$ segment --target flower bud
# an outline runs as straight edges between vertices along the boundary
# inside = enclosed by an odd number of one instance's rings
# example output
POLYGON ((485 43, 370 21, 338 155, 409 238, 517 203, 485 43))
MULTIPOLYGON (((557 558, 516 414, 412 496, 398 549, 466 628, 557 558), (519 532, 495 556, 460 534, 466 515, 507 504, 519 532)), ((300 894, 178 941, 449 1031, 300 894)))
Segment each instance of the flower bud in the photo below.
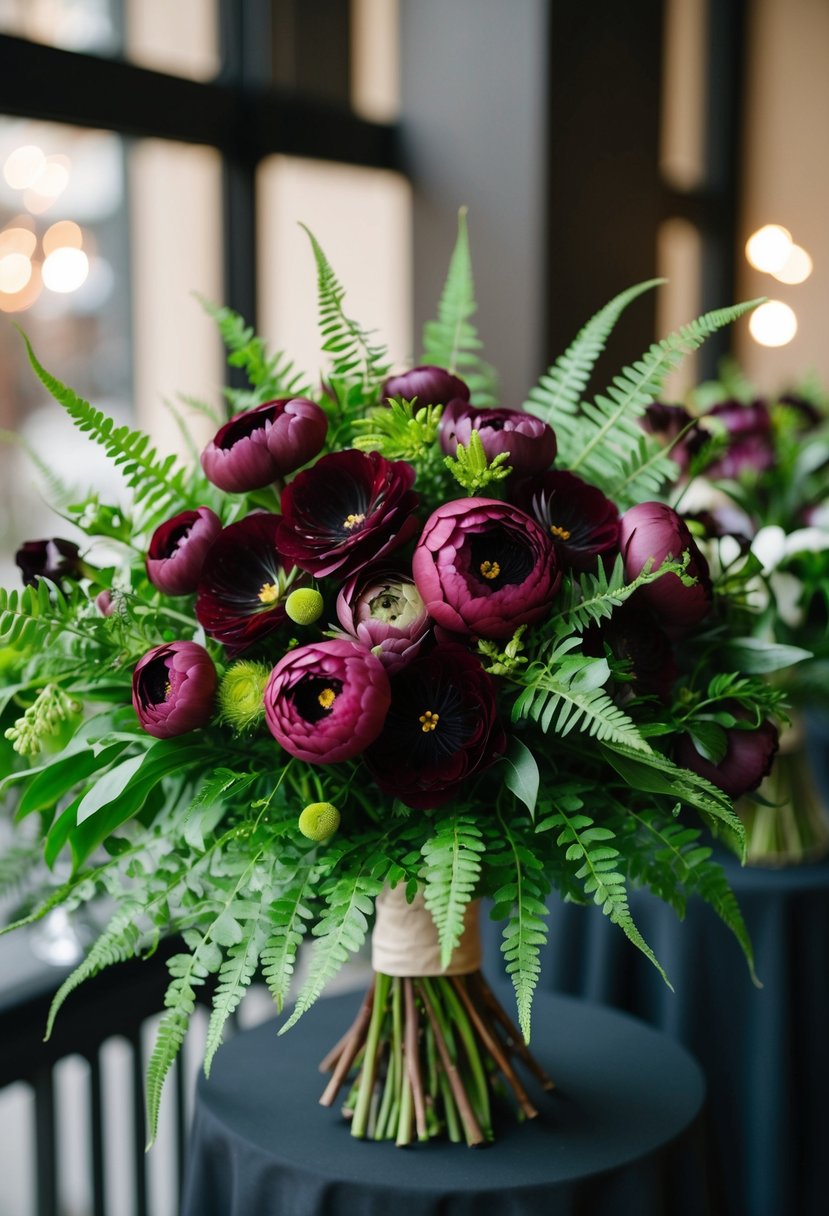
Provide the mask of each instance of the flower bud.
POLYGON ((218 700, 221 719, 240 733, 253 727, 264 718, 264 690, 270 675, 270 667, 254 661, 244 660, 235 663, 228 668, 219 685, 218 700))
POLYGON ((319 591, 313 588, 298 588, 290 593, 285 602, 285 612, 289 619, 298 625, 309 625, 316 621, 322 615, 324 604, 323 597, 319 591))
POLYGON ((214 665, 207 651, 196 642, 175 641, 154 648, 142 657, 134 669, 132 684, 133 704, 141 725, 146 732, 157 738, 173 737, 207 725, 212 715, 217 678, 214 665))
POLYGON ((206 506, 182 512, 161 524, 155 531, 150 542, 145 562, 148 578, 157 589, 170 596, 186 595, 196 591, 206 556, 222 529, 218 516, 206 506))
POLYGON ((330 838, 339 828, 341 816, 337 807, 328 802, 316 802, 306 806, 299 817, 298 826, 301 833, 309 839, 318 842, 323 842, 330 838))
POLYGON ((76 581, 89 575, 87 569, 81 558, 78 546, 72 542, 59 538, 53 538, 46 540, 25 541, 15 555, 15 561, 21 571, 24 584, 32 586, 36 584, 38 578, 45 578, 59 585, 65 580, 76 581))

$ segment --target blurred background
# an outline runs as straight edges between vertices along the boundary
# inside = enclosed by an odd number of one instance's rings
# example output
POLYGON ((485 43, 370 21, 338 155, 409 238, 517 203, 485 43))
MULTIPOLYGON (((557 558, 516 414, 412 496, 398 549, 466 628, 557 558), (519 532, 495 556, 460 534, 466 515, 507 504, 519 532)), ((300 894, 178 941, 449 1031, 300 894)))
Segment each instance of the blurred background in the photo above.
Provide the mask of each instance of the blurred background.
MULTIPOLYGON (((7 586, 18 583, 12 555, 22 539, 58 533, 36 465, 46 464, 64 485, 119 494, 117 476, 64 419, 31 372, 16 325, 26 331, 46 368, 109 414, 150 431, 162 450, 182 447, 177 414, 203 439, 205 422, 186 399, 217 402, 226 374, 217 335, 194 295, 231 305, 308 372, 320 372, 313 263, 300 220, 314 231, 348 291, 348 308, 365 326, 381 330, 399 366, 417 357, 420 325, 433 312, 453 244, 458 206, 466 203, 486 356, 500 372, 504 405, 515 405, 591 314, 625 286, 658 275, 667 283, 626 315, 602 366, 609 372, 705 309, 763 295, 770 301, 686 363, 670 388, 676 399, 732 352, 761 392, 780 392, 810 374, 829 385, 829 346, 825 334, 829 285, 829 153, 824 132, 829 103, 829 3, 821 0, 592 0, 175 0, 0 0, 0 431, 0 575, 7 586)), ((14 1085, 0 1095, 0 1216, 91 1212, 92 1199, 70 1166, 84 1128, 69 1113, 60 1198, 51 1184, 38 1195, 21 1161, 31 1099, 14 1085)), ((148 1184, 131 1178, 128 1168, 108 1174, 108 1213, 174 1212, 161 1149, 148 1184)), ((4 985, 23 984, 29 961, 0 955, 4 985)), ((114 1095, 135 1082, 128 1058, 108 1082, 114 1095)))

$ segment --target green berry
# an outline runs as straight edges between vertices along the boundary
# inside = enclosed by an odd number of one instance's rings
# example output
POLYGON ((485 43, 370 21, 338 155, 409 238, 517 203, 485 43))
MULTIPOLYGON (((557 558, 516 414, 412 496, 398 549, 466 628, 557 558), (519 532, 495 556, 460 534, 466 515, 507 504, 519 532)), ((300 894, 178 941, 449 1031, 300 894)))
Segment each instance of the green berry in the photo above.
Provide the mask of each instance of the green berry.
POLYGON ((319 802, 306 805, 299 818, 298 824, 300 832, 307 838, 318 842, 322 842, 330 838, 338 829, 341 819, 340 813, 336 806, 327 802, 319 802))
POLYGON ((289 594, 285 603, 285 610, 288 617, 294 622, 300 625, 308 625, 316 621, 322 615, 324 603, 322 595, 318 590, 311 588, 298 588, 289 594))

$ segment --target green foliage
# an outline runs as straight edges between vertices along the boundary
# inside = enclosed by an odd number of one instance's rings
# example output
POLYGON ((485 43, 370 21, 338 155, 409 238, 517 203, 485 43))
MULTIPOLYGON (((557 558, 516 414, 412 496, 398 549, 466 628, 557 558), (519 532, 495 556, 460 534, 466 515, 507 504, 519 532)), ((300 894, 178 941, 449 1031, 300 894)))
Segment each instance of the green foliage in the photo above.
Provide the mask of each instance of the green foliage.
POLYGON ((287 397, 308 396, 311 390, 308 379, 283 352, 269 354, 265 343, 236 311, 198 297, 203 308, 217 324, 222 339, 228 352, 229 366, 242 368, 251 386, 249 391, 226 389, 225 394, 234 412, 252 408, 271 400, 287 397))
POLYGON ((13 725, 5 731, 5 738, 11 741, 15 751, 22 755, 35 756, 40 750, 44 740, 57 735, 64 724, 71 721, 81 710, 81 704, 66 693, 58 685, 50 683, 44 686, 38 693, 33 703, 13 725))
POLYGON ((417 461, 426 458, 436 445, 440 420, 443 410, 443 405, 425 405, 416 409, 416 400, 389 399, 388 404, 370 410, 367 417, 355 420, 354 426, 359 431, 353 445, 363 451, 377 451, 390 460, 417 461))
POLYGON ((42 577, 34 586, 26 586, 20 591, 0 588, 0 644, 16 647, 20 651, 46 650, 68 635, 104 644, 106 639, 105 618, 90 616, 93 608, 88 598, 77 584, 70 584, 65 591, 42 577))
POLYGON ((136 920, 142 906, 133 900, 125 900, 118 907, 106 928, 99 936, 83 960, 64 981, 55 995, 50 1007, 45 1034, 47 1040, 51 1037, 56 1016, 65 1001, 83 982, 107 968, 132 957, 137 953, 141 936, 136 920))
POLYGON ((494 370, 480 358, 482 346, 472 319, 477 309, 466 219, 467 208, 460 208, 458 219, 458 233, 447 276, 439 302, 436 319, 428 322, 424 326, 422 363, 438 366, 460 375, 470 388, 472 399, 477 407, 491 407, 497 405, 497 386, 494 370))
POLYGON ((507 463, 509 456, 506 452, 498 453, 490 462, 485 452, 479 432, 473 428, 470 434, 469 442, 465 445, 459 442, 454 457, 448 456, 444 458, 445 467, 450 471, 460 486, 471 496, 477 495, 491 483, 503 480, 513 471, 507 463))
POLYGON ((481 868, 481 855, 484 849, 480 828, 472 816, 451 814, 438 820, 430 837, 423 845, 421 850, 424 860, 421 876, 424 882, 424 899, 435 925, 440 945, 442 968, 448 966, 453 951, 459 943, 463 932, 465 910, 477 884, 481 868))
POLYGON ((498 642, 482 638, 478 640, 477 650, 485 670, 491 674, 502 676, 511 676, 528 663, 528 657, 521 653, 525 647, 523 639, 527 626, 523 625, 518 627, 504 648, 500 650, 498 642))
POLYGON ((533 995, 540 975, 540 949, 547 941, 546 917, 550 914, 545 901, 551 887, 544 872, 544 863, 503 817, 498 816, 505 848, 496 855, 488 855, 488 860, 495 870, 498 887, 494 895, 493 919, 506 920, 501 947, 505 960, 507 974, 511 977, 516 996, 519 1025, 526 1042, 530 1043, 530 1020, 533 995))
POLYGON ((313 866, 308 866, 298 872, 296 881, 271 905, 270 914, 272 925, 269 936, 262 950, 261 959, 263 977, 271 993, 278 1012, 282 1012, 293 976, 297 952, 314 916, 309 904, 315 875, 313 866))
POLYGON ((552 632, 553 642, 574 632, 581 632, 610 618, 614 609, 620 606, 641 587, 653 582, 669 573, 675 574, 689 585, 696 581, 685 574, 689 556, 685 554, 682 561, 667 560, 655 570, 649 569, 649 563, 634 580, 626 583, 623 558, 619 555, 609 573, 602 562, 596 562, 595 573, 585 573, 564 582, 557 597, 555 614, 551 618, 546 632, 552 632))

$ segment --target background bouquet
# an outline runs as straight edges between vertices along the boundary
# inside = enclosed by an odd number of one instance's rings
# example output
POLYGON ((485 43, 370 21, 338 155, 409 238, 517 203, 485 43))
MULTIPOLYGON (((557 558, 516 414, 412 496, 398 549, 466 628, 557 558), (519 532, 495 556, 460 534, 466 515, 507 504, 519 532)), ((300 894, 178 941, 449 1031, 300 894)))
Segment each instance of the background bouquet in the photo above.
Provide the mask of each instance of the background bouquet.
POLYGON ((95 494, 63 511, 89 542, 27 541, 17 555, 27 587, 0 594, 0 635, 5 643, 6 788, 14 788, 21 836, 32 823, 50 867, 68 849, 73 872, 18 924, 101 898, 112 919, 56 996, 50 1020, 76 986, 105 966, 152 949, 162 933, 181 935, 147 1081, 148 1125, 154 1136, 162 1083, 183 1041, 199 990, 213 984, 205 1068, 257 970, 282 1010, 303 938, 314 938, 307 974, 283 1031, 307 1011, 346 959, 363 945, 377 901, 375 979, 355 1025, 326 1059, 334 1074, 325 1101, 358 1069, 346 1105, 355 1134, 409 1141, 442 1132, 474 1144, 491 1137, 490 1081, 499 1070, 525 1114, 535 1113, 510 1060, 520 1059, 550 1085, 525 1048, 551 887, 569 899, 594 902, 661 971, 629 914, 628 885, 643 883, 682 914, 689 895, 704 897, 752 955, 738 907, 702 830, 742 855, 746 834, 731 802, 763 779, 775 753, 782 692, 757 673, 803 656, 756 638, 749 585, 760 575, 748 556, 712 571, 684 520, 661 498, 680 472, 661 442, 639 424, 679 359, 752 305, 714 311, 653 346, 595 398, 584 398, 593 367, 620 312, 653 282, 624 291, 587 324, 519 409, 498 407, 492 371, 481 361, 464 216, 435 321, 425 326, 422 365, 392 376, 383 349, 344 312, 344 291, 314 238, 326 373, 316 387, 226 309, 214 310, 233 365, 245 369, 250 388, 230 391, 213 439, 188 468, 157 454, 144 434, 118 426, 31 360, 36 373, 77 425, 118 463, 132 492, 129 503, 102 503, 95 494), (479 975, 472 908, 490 896, 515 994, 521 1035, 479 975), (426 922, 434 941, 411 951, 426 922))

